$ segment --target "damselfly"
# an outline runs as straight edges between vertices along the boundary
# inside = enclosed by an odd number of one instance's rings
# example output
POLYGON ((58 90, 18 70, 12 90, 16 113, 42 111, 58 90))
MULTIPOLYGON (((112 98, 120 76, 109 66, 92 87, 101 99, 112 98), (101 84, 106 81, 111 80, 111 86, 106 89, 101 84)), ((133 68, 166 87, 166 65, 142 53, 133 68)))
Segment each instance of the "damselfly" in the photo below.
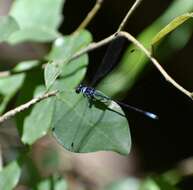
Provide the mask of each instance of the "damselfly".
MULTIPOLYGON (((82 93, 88 100, 90 108, 91 107, 93 102, 98 101, 102 102, 103 103, 108 107, 110 104, 112 100, 121 106, 122 106, 127 108, 138 112, 143 114, 148 117, 152 119, 158 119, 158 116, 153 113, 146 111, 140 109, 130 105, 126 104, 123 103, 119 101, 113 100, 102 92, 92 87, 89 87, 82 84, 80 84, 75 90, 77 94, 82 93)), ((118 39, 112 42, 108 48, 104 58, 101 65, 99 67, 98 71, 97 71, 95 76, 91 82, 93 86, 98 82, 109 72, 110 72, 113 67, 118 59, 120 52, 121 54, 121 49, 123 45, 125 39, 121 38, 123 39, 118 39)))
POLYGON ((114 100, 102 92, 94 88, 115 66, 118 62, 124 48, 125 38, 118 38, 112 42, 108 48, 102 62, 93 77, 90 84, 86 85, 80 84, 75 88, 75 92, 68 89, 58 95, 55 106, 55 113, 52 122, 52 128, 53 134, 59 143, 68 150, 79 153, 88 152, 92 152, 104 150, 113 151, 123 154, 128 154, 131 147, 131 139, 128 119, 126 118, 121 106, 137 111, 153 119, 157 119, 157 116, 154 114, 114 100))

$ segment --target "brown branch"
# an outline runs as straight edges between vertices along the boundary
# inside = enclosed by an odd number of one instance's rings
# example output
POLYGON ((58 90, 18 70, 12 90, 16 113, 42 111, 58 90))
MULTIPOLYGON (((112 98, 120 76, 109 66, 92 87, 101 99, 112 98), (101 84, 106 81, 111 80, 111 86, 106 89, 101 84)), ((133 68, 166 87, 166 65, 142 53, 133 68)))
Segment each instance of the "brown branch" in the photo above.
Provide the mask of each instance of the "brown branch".
POLYGON ((77 58, 82 55, 100 47, 105 45, 109 43, 118 37, 124 37, 130 41, 134 44, 145 53, 146 56, 150 59, 153 64, 157 69, 164 77, 164 78, 176 88, 193 100, 193 94, 187 90, 175 81, 163 68, 159 63, 144 46, 135 38, 130 34, 126 32, 121 31, 121 32, 116 33, 96 43, 92 43, 88 46, 80 51, 73 55, 69 61, 71 61, 77 58))
POLYGON ((143 0, 136 0, 135 2, 126 15, 119 26, 117 32, 118 32, 122 31, 127 23, 128 20, 134 12, 138 7, 142 1, 143 0))
POLYGON ((86 17, 79 26, 76 30, 77 31, 79 31, 87 27, 87 26, 91 21, 97 13, 101 7, 101 6, 103 2, 103 0, 96 0, 96 2, 94 6, 91 11, 90 11, 86 17))
POLYGON ((43 100, 49 98, 47 97, 56 96, 58 92, 59 91, 52 91, 54 92, 50 92, 34 98, 28 102, 15 108, 14 109, 7 112, 1 116, 0 117, 0 123, 1 123, 10 118, 14 116, 18 113, 23 111, 29 108, 33 105, 43 100))

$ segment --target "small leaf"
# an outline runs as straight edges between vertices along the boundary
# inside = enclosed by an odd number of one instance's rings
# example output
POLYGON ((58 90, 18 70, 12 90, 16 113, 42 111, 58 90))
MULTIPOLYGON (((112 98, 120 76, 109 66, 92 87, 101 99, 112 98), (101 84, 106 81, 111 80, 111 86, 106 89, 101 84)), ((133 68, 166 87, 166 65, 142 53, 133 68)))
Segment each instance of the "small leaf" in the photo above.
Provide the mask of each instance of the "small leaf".
POLYGON ((12 70, 14 72, 24 72, 30 70, 35 67, 36 67, 40 64, 38 60, 31 60, 29 61, 24 61, 17 64, 12 70))
POLYGON ((148 190, 146 189, 151 190, 177 190, 177 188, 171 184, 161 176, 152 176, 154 177, 149 177, 142 182, 144 183, 142 183, 140 188, 138 189, 143 190, 148 190))
POLYGON ((139 190, 140 182, 138 179, 132 178, 127 178, 129 179, 125 179, 114 182, 106 187, 105 190, 128 190, 126 189, 131 190, 139 190))
POLYGON ((56 181, 55 184, 55 190, 68 190, 68 185, 66 181, 67 180, 61 179, 60 179, 56 181))
POLYGON ((131 140, 128 125, 127 119, 119 114, 125 115, 117 104, 113 103, 114 112, 107 109, 100 108, 93 105, 90 109, 88 106, 88 100, 81 95, 77 95, 74 91, 66 91, 57 96, 55 110, 52 123, 53 133, 56 138, 66 149, 70 151, 79 153, 101 151, 103 150, 108 151, 114 151, 125 155, 129 153, 131 145, 131 140), (116 111, 120 113, 121 114, 116 113, 116 111))
POLYGON ((45 85, 48 90, 53 84, 56 79, 60 74, 60 71, 59 66, 53 63, 50 63, 46 64, 46 65, 44 73, 45 85))
POLYGON ((59 190, 66 190, 68 189, 67 182, 63 179, 54 179, 54 177, 50 177, 50 178, 42 180, 42 182, 41 180, 39 184, 38 184, 36 189, 39 190, 52 190, 50 189, 59 190))
POLYGON ((9 16, 3 16, 5 17, 0 17, 0 42, 7 41, 9 39, 10 35, 17 31, 18 29, 19 31, 19 27, 17 23, 13 17, 9 16))
POLYGON ((11 99, 16 93, 19 90, 23 83, 25 76, 25 74, 16 74, 18 75, 14 75, 6 77, 0 78, 0 93, 1 97, 0 102, 0 113, 2 113, 5 109, 8 103, 11 99))
POLYGON ((180 16, 179 16, 174 19, 159 32, 156 34, 152 41, 152 46, 159 42, 161 40, 167 35, 181 25, 189 19, 193 17, 193 13, 188 13, 184 14, 180 16))
POLYGON ((85 47, 92 41, 92 37, 90 33, 88 31, 84 30, 83 31, 77 32, 71 35, 67 36, 61 37, 55 40, 54 44, 51 51, 48 56, 48 59, 56 61, 64 61, 64 60, 66 61, 74 54, 81 49, 85 47))
POLYGON ((66 77, 72 75, 83 68, 88 65, 88 59, 87 55, 84 55, 74 60, 69 63, 67 63, 69 58, 78 51, 82 48, 86 46, 90 43, 92 39, 90 33, 86 31, 81 31, 80 33, 76 33, 72 35, 58 38, 54 43, 52 49, 47 58, 51 61, 52 61, 52 64, 48 64, 45 69, 44 73, 44 77, 45 83, 47 88, 50 88, 59 75, 66 77))
POLYGON ((39 190, 48 190, 52 189, 53 185, 52 186, 52 181, 50 179, 47 179, 40 181, 39 184, 38 184, 36 189, 39 190))
POLYGON ((4 169, 0 171, 0 189, 3 190, 13 190, 14 188, 17 184, 19 180, 21 173, 21 167, 18 162, 19 161, 14 161, 12 162, 8 165, 3 168, 4 169))

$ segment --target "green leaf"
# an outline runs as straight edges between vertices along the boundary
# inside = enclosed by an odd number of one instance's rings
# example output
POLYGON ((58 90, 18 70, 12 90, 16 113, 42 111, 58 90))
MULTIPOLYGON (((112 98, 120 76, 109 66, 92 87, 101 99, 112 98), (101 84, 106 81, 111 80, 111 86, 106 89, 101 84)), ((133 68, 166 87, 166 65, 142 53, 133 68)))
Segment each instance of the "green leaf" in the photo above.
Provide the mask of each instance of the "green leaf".
POLYGON ((52 181, 50 179, 46 179, 41 181, 40 180, 39 184, 38 184, 36 189, 39 190, 51 190, 52 186, 53 188, 52 181))
POLYGON ((0 42, 6 41, 10 36, 13 33, 18 30, 19 30, 19 27, 17 23, 13 17, 9 16, 3 16, 5 17, 0 17, 0 42))
POLYGON ((45 69, 44 73, 45 85, 48 90, 51 86, 52 86, 54 82, 57 78, 59 76, 60 72, 59 66, 53 63, 47 63, 45 69))
MULTIPOLYGON (((32 144, 38 139, 43 136, 48 132, 51 127, 51 123, 53 118, 53 114, 55 105, 55 98, 50 98, 40 102, 34 106, 31 112, 28 116, 24 118, 24 122, 22 136, 22 141, 27 144, 32 144)), ((64 78, 60 80, 56 80, 55 84, 54 85, 50 91, 53 90, 58 90, 62 91, 66 89, 73 89, 78 85, 85 75, 86 71, 86 67, 82 67, 83 65, 87 65, 88 64, 88 60, 87 58, 86 60, 84 55, 82 58, 72 62, 68 66, 68 70, 72 72, 72 74, 68 73, 70 74, 64 78), (80 69, 76 69, 79 65, 80 69)), ((36 95, 38 91, 44 87, 40 86, 38 86, 36 90, 36 95)), ((28 83, 27 86, 31 86, 28 83)), ((46 89, 42 90, 40 91, 46 91, 44 90, 46 89)), ((25 90, 29 91, 28 89, 25 90)))
POLYGON ((25 76, 25 74, 16 74, 18 75, 14 75, 6 77, 0 78, 0 97, 1 95, 0 104, 0 113, 2 113, 5 109, 8 103, 11 99, 17 92, 21 87, 23 83, 25 76))
POLYGON ((62 9, 64 1, 65 0, 35 0, 31 1, 27 0, 15 0, 12 5, 10 13, 11 17, 12 15, 18 23, 21 28, 21 30, 17 32, 11 37, 10 42, 15 43, 22 42, 27 40, 34 41, 38 41, 42 42, 49 41, 55 39, 58 34, 57 35, 57 30, 62 20, 62 9))
MULTIPOLYGON (((31 145, 32 144, 38 139, 42 137, 47 134, 48 129, 49 130, 51 124, 52 114, 53 116, 54 102, 55 104, 54 98, 47 98, 47 99, 42 101, 35 105, 31 113, 25 118, 23 130, 22 141, 23 143, 31 145)), ((40 89, 39 87, 36 92, 37 95, 37 91, 40 91, 40 89)), ((42 91, 43 91, 42 89, 41 90, 42 91)))
MULTIPOLYGON (((26 75, 25 79, 23 83, 22 87, 19 92, 17 100, 17 106, 21 105, 29 101, 33 98, 35 89, 38 87, 36 86, 42 85, 44 81, 43 80, 43 73, 42 69, 39 69, 35 70, 30 70, 30 72, 27 72, 26 75)), ((23 112, 20 112, 20 114, 17 114, 16 117, 17 126, 20 136, 22 136, 23 131, 23 127, 24 119, 25 119, 27 115, 29 115, 32 109, 33 108, 30 108, 23 112)))
POLYGON ((82 48, 86 46, 90 43, 92 39, 91 34, 87 31, 82 31, 69 36, 59 38, 55 41, 51 51, 48 56, 47 58, 52 61, 52 63, 47 65, 44 72, 45 82, 47 89, 49 89, 59 75, 66 77, 72 75, 79 70, 82 70, 88 63, 88 59, 87 55, 84 55, 74 60, 69 63, 67 63, 69 58, 78 51, 82 48))
POLYGON ((31 70, 31 69, 36 67, 40 64, 38 60, 32 60, 28 61, 24 61, 17 64, 12 70, 14 72, 24 72, 30 70, 31 70))
POLYGON ((55 190, 68 190, 68 185, 66 181, 67 180, 61 179, 60 179, 56 182, 55 183, 55 190))
POLYGON ((81 49, 85 47, 92 41, 92 37, 90 33, 88 31, 84 30, 83 31, 77 32, 67 36, 61 37, 55 40, 51 51, 48 56, 48 59, 56 61, 66 61, 74 54, 81 49))
POLYGON ((19 30, 12 34, 8 40, 8 41, 10 44, 14 44, 21 43, 26 41, 37 42, 48 42, 52 41, 58 37, 59 35, 59 33, 53 30, 45 29, 36 27, 32 27, 30 28, 26 28, 19 30))
POLYGON ((116 110, 116 112, 111 111, 107 109, 101 108, 95 105, 89 108, 87 99, 81 95, 76 94, 74 91, 66 91, 57 96, 55 110, 53 117, 52 123, 53 133, 57 140, 68 150, 74 152, 80 153, 100 151, 114 151, 125 155, 129 153, 131 145, 131 141, 129 129, 127 119, 123 116, 117 113, 124 114, 121 109, 116 103, 112 102, 111 110, 116 110))
POLYGON ((140 190, 177 190, 177 188, 171 184, 161 176, 157 176, 155 177, 150 177, 145 180, 141 185, 140 190))
POLYGON ((120 180, 116 182, 114 182, 106 187, 105 190, 139 190, 140 182, 140 181, 134 178, 130 178, 126 179, 120 180))
POLYGON ((19 180, 21 173, 21 168, 18 162, 19 161, 14 161, 10 163, 10 164, 3 168, 4 169, 0 171, 0 189, 5 190, 13 190, 14 188, 17 184, 19 180))
POLYGON ((152 42, 152 46, 159 42, 161 40, 167 35, 178 27, 189 19, 193 17, 193 13, 187 13, 185 14, 184 14, 180 16, 179 16, 174 19, 159 32, 156 35, 153 39, 152 42))
POLYGON ((50 177, 50 178, 42 180, 37 186, 37 190, 53 190, 51 189, 58 190, 66 190, 68 189, 67 182, 63 179, 55 179, 55 177, 50 177))

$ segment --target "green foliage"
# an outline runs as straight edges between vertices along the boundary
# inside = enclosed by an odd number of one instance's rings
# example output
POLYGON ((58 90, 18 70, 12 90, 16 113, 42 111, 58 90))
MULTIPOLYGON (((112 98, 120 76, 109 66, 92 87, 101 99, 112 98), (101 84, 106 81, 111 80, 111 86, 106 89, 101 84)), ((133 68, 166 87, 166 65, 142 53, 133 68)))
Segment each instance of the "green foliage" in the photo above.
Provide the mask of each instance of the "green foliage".
MULTIPOLYGON (((27 60, 17 64, 15 67, 8 72, 10 76, 0 78, 0 113, 3 113, 11 99, 18 93, 17 105, 21 105, 35 97, 54 90, 60 91, 57 96, 46 99, 38 103, 26 111, 21 113, 17 117, 17 125, 22 143, 32 146, 36 141, 51 131, 56 140, 66 149, 70 151, 79 153, 101 151, 113 151, 125 155, 130 152, 131 144, 131 140, 128 122, 124 116, 122 109, 114 101, 109 107, 105 107, 102 103, 96 102, 90 107, 87 99, 81 95, 77 95, 74 89, 84 79, 89 61, 87 53, 75 59, 71 60, 72 57, 83 48, 88 46, 92 41, 92 34, 86 30, 77 31, 69 35, 64 36, 59 33, 58 29, 62 21, 62 7, 65 0, 15 0, 12 5, 8 16, 0 17, 0 42, 7 42, 11 44, 26 42, 38 42, 42 43, 51 42, 51 50, 47 55, 39 60, 27 60)), ((168 50, 168 55, 177 50, 184 47, 193 31, 192 24, 180 26, 186 21, 192 17, 192 13, 185 13, 193 10, 193 0, 175 0, 165 12, 152 25, 147 28, 140 34, 138 39, 149 49, 154 46, 168 35, 167 44, 172 47, 172 39, 177 35, 182 34, 183 38, 175 41, 176 43, 174 47, 168 50)), ((139 74, 148 62, 148 60, 142 52, 133 45, 130 45, 124 54, 117 69, 110 74, 98 87, 111 96, 131 88, 139 74), (132 53, 132 49, 136 50, 132 53)), ((0 189, 9 190, 13 189, 18 183, 21 173, 21 166, 18 161, 13 161, 3 168, 0 172, 0 189)), ((140 190, 175 190, 173 184, 163 176, 157 176, 146 179, 142 183, 140 190)), ((63 190, 67 189, 67 185, 66 181, 53 176, 43 179, 35 175, 37 178, 34 185, 35 189, 39 190, 50 189, 63 190)), ((121 190, 131 188, 137 190, 140 184, 138 180, 132 179, 128 179, 111 184, 107 189, 110 190, 121 190)), ((33 170, 31 165, 30 171, 33 170)))
POLYGON ((10 43, 19 43, 25 41, 33 41, 44 42, 51 41, 55 39, 60 35, 57 31, 62 19, 61 13, 64 0, 57 0, 53 1, 47 0, 34 0, 29 2, 28 0, 15 0, 11 8, 10 14, 17 22, 21 29, 12 34, 9 40, 10 43))
POLYGON ((152 46, 159 42, 161 40, 167 35, 178 27, 189 19, 193 17, 193 13, 188 13, 177 17, 173 20, 159 32, 156 35, 153 39, 152 42, 152 46))
POLYGON ((129 179, 125 179, 114 182, 105 188, 105 190, 129 190, 127 189, 132 190, 139 190, 140 185, 140 181, 134 178, 127 178, 129 179))
MULTIPOLYGON (((54 100, 53 98, 49 98, 51 99, 44 100, 38 104, 34 106, 34 107, 31 113, 25 118, 24 122, 22 138, 21 139, 23 143, 31 145, 38 139, 43 136, 46 135, 47 131, 49 130, 52 119, 53 112, 54 108, 54 100)), ((41 94, 40 92, 39 94, 41 94)))
POLYGON ((36 189, 39 190, 54 190, 52 189, 57 190, 66 190, 68 189, 67 182, 63 179, 58 179, 55 177, 51 178, 50 178, 43 180, 38 184, 36 189))
POLYGON ((2 113, 5 109, 8 103, 13 97, 21 87, 23 83, 25 76, 25 74, 19 74, 15 75, 6 77, 0 78, 0 113, 2 113), (10 88, 7 88, 8 87, 10 88))
POLYGON ((143 181, 143 182, 139 190, 176 190, 178 189, 174 187, 174 186, 161 176, 158 176, 154 177, 150 177, 143 181))
POLYGON ((0 189, 5 190, 12 190, 17 184, 19 180, 21 173, 21 167, 18 161, 12 161, 10 164, 3 168, 4 169, 0 171, 0 189))
MULTIPOLYGON (((59 142, 68 150, 75 152, 90 152, 104 150, 109 150, 121 153, 122 154, 128 154, 130 150, 131 144, 131 140, 128 125, 126 118, 120 115, 105 108, 101 108, 94 104, 90 109, 88 106, 88 100, 80 95, 79 96, 74 93, 74 91, 65 91, 58 96, 56 101, 55 112, 53 116, 52 126, 54 135, 59 142)), ((124 114, 121 109, 116 103, 112 109, 120 113, 124 114)))
POLYGON ((52 61, 52 62, 47 64, 44 72, 45 84, 48 90, 50 88, 58 76, 61 75, 64 77, 72 74, 77 72, 78 70, 82 70, 88 63, 87 56, 84 55, 75 60, 70 63, 67 63, 70 58, 74 54, 79 50, 82 48, 86 47, 92 40, 91 34, 87 31, 80 31, 82 32, 77 32, 69 36, 59 37, 61 38, 56 39, 50 52, 47 57, 48 59, 52 61))
POLYGON ((38 64, 40 64, 38 60, 28 60, 30 61, 25 61, 21 62, 15 66, 12 70, 12 72, 16 73, 29 71, 30 70, 38 66, 40 65, 38 64))
POLYGON ((6 41, 11 35, 12 34, 18 30, 19 30, 19 27, 17 23, 13 17, 9 16, 3 16, 5 17, 0 17, 0 42, 6 41))

